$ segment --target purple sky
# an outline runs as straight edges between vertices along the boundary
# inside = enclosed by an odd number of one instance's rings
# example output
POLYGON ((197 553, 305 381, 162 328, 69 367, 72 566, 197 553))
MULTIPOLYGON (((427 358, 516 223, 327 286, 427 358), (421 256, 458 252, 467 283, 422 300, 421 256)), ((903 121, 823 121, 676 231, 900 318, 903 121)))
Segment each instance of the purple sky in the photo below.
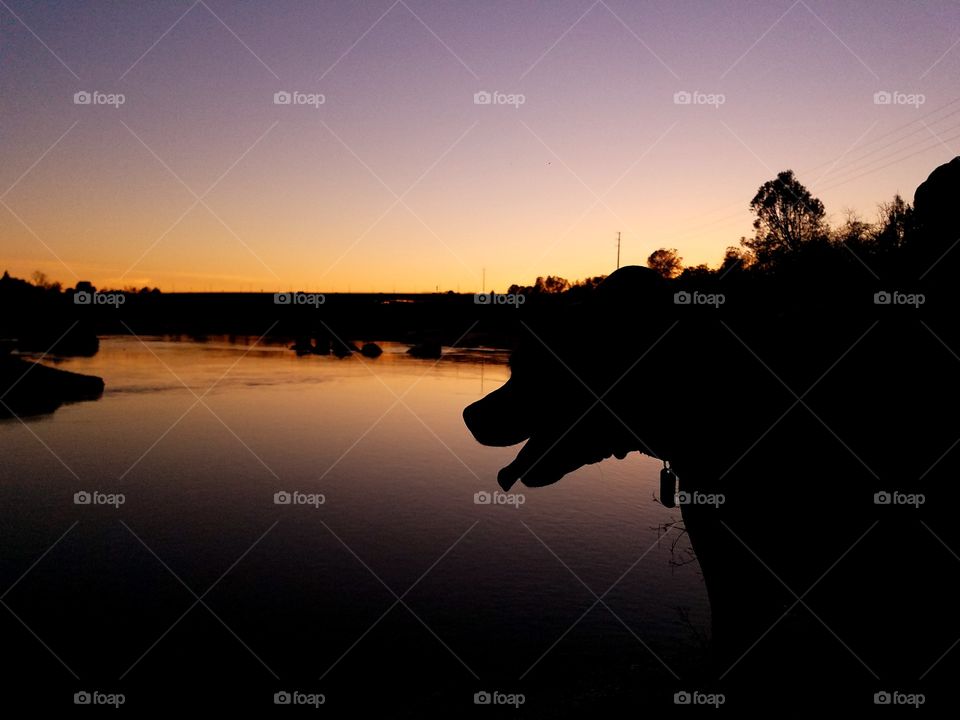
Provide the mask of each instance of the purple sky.
POLYGON ((0 265, 23 277, 38 269, 69 285, 86 278, 102 286, 156 284, 164 289, 479 290, 484 267, 489 290, 552 273, 576 279, 613 270, 616 232, 623 232, 623 262, 641 263, 658 246, 677 247, 687 263, 714 262, 751 229, 747 204, 760 184, 788 167, 822 200, 835 223, 852 209, 873 220, 876 205, 899 191, 908 198, 931 170, 960 152, 960 4, 953 2, 628 2, 624 0, 474 3, 421 0, 338 2, 189 0, 140 3, 0 1, 0 265), (274 104, 279 91, 298 92, 304 104, 274 104), (492 104, 475 104, 474 94, 500 92, 492 104), (74 104, 74 94, 100 92, 91 104, 74 104), (890 104, 876 104, 877 92, 893 93, 890 104))

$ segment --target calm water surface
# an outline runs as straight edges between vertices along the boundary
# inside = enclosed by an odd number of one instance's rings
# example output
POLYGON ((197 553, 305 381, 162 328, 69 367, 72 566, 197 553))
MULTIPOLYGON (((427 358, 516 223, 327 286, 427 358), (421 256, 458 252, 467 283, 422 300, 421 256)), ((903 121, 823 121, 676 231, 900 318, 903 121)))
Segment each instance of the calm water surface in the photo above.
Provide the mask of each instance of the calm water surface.
POLYGON ((382 358, 297 357, 284 346, 246 341, 110 337, 94 358, 62 360, 58 367, 103 376, 107 389, 100 401, 66 405, 47 417, 0 422, 4 464, 0 498, 3 590, 16 583, 4 600, 49 651, 11 617, 5 631, 19 635, 29 669, 72 687, 84 683, 116 688, 186 674, 208 662, 235 664, 237 674, 280 687, 321 688, 334 701, 338 683, 354 682, 361 673, 392 673, 412 656, 436 682, 423 689, 424 698, 454 687, 526 691, 528 714, 598 694, 615 695, 656 679, 680 685, 703 661, 710 617, 705 590, 686 538, 670 526, 680 515, 654 502, 659 463, 636 454, 583 468, 550 488, 521 490, 523 505, 476 505, 474 493, 497 491, 496 474, 518 448, 483 448, 472 439, 460 418, 463 407, 502 384, 509 376, 505 352, 451 351, 438 363, 409 358, 405 346, 385 344, 382 358), (75 505, 74 492, 123 493, 121 507, 75 505), (323 494, 320 506, 274 504, 276 492, 323 494), (18 578, 65 532, 63 539, 17 583, 18 578), (185 613, 210 586, 201 606, 185 613))

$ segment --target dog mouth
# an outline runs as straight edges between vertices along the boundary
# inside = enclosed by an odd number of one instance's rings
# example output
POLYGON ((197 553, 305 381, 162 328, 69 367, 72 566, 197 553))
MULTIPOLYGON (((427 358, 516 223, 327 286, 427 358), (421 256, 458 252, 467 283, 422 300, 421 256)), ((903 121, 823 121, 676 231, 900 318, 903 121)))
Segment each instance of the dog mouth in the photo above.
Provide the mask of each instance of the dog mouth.
POLYGON ((521 393, 508 381, 503 387, 467 407, 463 413, 465 423, 477 441, 488 446, 510 446, 526 441, 513 461, 499 471, 497 481, 505 492, 519 482, 528 487, 540 487, 552 484, 584 465, 596 463, 612 456, 622 459, 632 450, 641 448, 624 427, 616 428, 617 422, 606 408, 595 405, 580 413, 541 408, 538 421, 529 406, 519 402, 521 393))

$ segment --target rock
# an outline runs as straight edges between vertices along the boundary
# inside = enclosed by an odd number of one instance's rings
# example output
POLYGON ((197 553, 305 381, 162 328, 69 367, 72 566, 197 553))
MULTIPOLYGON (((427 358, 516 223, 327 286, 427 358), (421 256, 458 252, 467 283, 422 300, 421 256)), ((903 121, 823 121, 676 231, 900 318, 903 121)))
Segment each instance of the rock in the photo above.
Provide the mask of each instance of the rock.
POLYGON ((378 344, 370 342, 364 344, 361 348, 360 353, 366 357, 373 358, 379 357, 383 352, 383 351, 378 344))
POLYGON ((290 349, 295 351, 298 356, 304 356, 302 355, 312 354, 315 350, 309 339, 310 338, 302 337, 297 339, 295 343, 289 347, 290 349))
POLYGON ((329 355, 331 351, 329 338, 317 337, 313 342, 309 337, 303 336, 298 338, 294 344, 290 346, 290 349, 295 351, 298 356, 313 355, 329 355))
POLYGON ((914 204, 915 217, 918 224, 934 237, 952 242, 960 233, 960 215, 956 212, 960 201, 960 157, 955 157, 953 160, 934 169, 928 177, 915 191, 914 204))
POLYGON ((343 340, 339 338, 335 338, 332 343, 332 350, 333 354, 340 358, 346 357, 354 352, 359 352, 359 348, 352 342, 343 340))

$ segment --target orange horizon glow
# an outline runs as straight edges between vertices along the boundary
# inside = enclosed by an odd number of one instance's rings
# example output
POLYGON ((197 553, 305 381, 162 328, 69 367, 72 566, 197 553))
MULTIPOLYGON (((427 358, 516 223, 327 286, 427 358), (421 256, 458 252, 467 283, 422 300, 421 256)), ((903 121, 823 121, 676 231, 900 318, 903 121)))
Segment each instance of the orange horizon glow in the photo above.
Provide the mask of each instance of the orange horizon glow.
POLYGON ((101 288, 158 287, 163 291, 472 292, 532 284, 537 276, 558 275, 573 281, 614 271, 617 233, 622 233, 621 265, 642 264, 656 248, 676 248, 685 265, 719 265, 725 249, 753 232, 748 202, 761 184, 788 168, 823 202, 835 226, 852 210, 871 222, 879 205, 899 193, 908 201, 931 170, 960 152, 960 100, 955 87, 960 51, 952 52, 960 7, 909 14, 893 1, 880 0, 868 15, 826 5, 813 10, 764 3, 706 6, 691 14, 669 3, 658 9, 585 7, 573 0, 558 0, 551 8, 497 3, 453 9, 423 0, 414 15, 398 5, 293 2, 282 13, 261 7, 226 7, 220 20, 198 5, 172 27, 184 10, 159 4, 99 14, 14 3, 20 22, 0 8, 4 35, 0 117, 0 269, 27 280, 37 270, 68 288, 83 279, 101 288), (124 95, 121 105, 78 104, 75 96, 92 90, 124 95), (277 103, 275 94, 289 90, 324 96, 314 106, 277 103), (515 104, 477 101, 489 90, 524 100, 515 104), (890 90, 914 103, 876 100, 890 90))

